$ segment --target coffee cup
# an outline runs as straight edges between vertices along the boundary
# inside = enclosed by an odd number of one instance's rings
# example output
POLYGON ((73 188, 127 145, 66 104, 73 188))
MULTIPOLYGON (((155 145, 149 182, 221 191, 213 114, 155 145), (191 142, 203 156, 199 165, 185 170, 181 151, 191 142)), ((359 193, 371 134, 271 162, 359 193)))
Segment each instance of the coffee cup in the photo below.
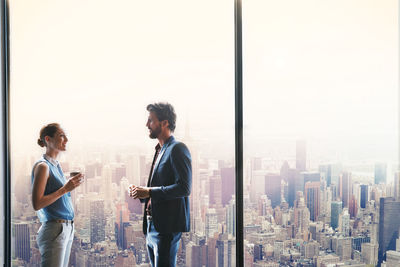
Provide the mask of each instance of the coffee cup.
POLYGON ((80 171, 74 171, 70 172, 70 178, 72 178, 72 177, 77 175, 81 173, 80 171))

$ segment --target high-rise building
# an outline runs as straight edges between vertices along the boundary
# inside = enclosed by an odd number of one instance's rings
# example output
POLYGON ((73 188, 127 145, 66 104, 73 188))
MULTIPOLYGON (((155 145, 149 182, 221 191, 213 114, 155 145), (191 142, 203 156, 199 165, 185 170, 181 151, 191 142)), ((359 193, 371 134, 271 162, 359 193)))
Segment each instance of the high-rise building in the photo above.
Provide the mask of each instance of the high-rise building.
POLYGON ((340 177, 340 196, 343 203, 343 207, 349 207, 350 198, 352 190, 352 184, 351 173, 347 172, 343 172, 341 176, 340 177))
POLYGON ((395 251, 391 250, 386 252, 386 267, 396 267, 400 266, 400 253, 399 251, 395 251))
POLYGON ((209 204, 212 205, 220 205, 222 202, 222 184, 221 177, 219 174, 215 174, 209 178, 209 204))
POLYGON ((387 197, 383 198, 380 198, 379 217, 379 241, 378 260, 378 264, 381 264, 386 257, 386 251, 396 249, 396 240, 399 236, 400 220, 398 219, 400 212, 400 202, 395 200, 393 197, 387 197))
POLYGON ((362 248, 362 244, 365 243, 370 243, 371 241, 371 240, 370 236, 364 235, 360 235, 358 236, 353 236, 352 239, 352 246, 354 250, 357 250, 361 252, 362 248))
POLYGON ((267 214, 267 210, 271 205, 271 201, 269 200, 267 195, 261 195, 258 201, 258 215, 262 216, 266 216, 267 214))
POLYGON ((340 174, 342 171, 342 164, 338 163, 333 163, 335 164, 324 164, 319 166, 319 172, 322 174, 324 174, 326 182, 327 182, 327 186, 329 186, 333 183, 335 183, 337 186, 339 183, 339 178, 340 174))
POLYGON ((362 259, 364 263, 376 266, 378 261, 378 244, 372 243, 362 243, 361 246, 362 259))
POLYGON ((267 174, 265 177, 265 190, 266 194, 269 198, 271 201, 272 208, 274 208, 279 205, 280 205, 281 201, 281 176, 277 174, 267 174))
POLYGON ((85 165, 85 178, 87 179, 91 178, 95 178, 96 174, 96 164, 92 163, 89 163, 85 165))
POLYGON ((297 140, 296 143, 296 169, 300 171, 305 171, 306 169, 306 159, 307 161, 306 154, 306 141, 304 140, 297 140))
POLYGON ((281 167, 280 171, 280 175, 283 180, 287 182, 288 180, 289 175, 289 171, 290 167, 287 161, 284 161, 284 162, 281 167))
POLYGON ((206 246, 203 241, 203 244, 195 244, 195 243, 191 241, 187 244, 186 249, 186 256, 185 254, 186 262, 186 266, 201 267, 206 265, 206 246))
POLYGON ((209 208, 211 209, 208 209, 205 215, 205 230, 204 232, 207 237, 211 237, 216 233, 218 232, 218 220, 216 210, 213 208, 209 208))
POLYGON ((254 171, 252 172, 250 190, 250 197, 252 201, 252 202, 256 202, 259 198, 260 196, 265 194, 265 178, 266 172, 262 170, 257 170, 259 171, 254 171))
POLYGON ((104 204, 104 200, 90 200, 90 241, 92 244, 98 242, 104 241, 105 239, 105 225, 104 204))
POLYGON ((315 241, 311 241, 311 242, 306 243, 304 249, 304 257, 307 259, 311 259, 319 254, 319 243, 315 241))
POLYGON ((320 174, 325 177, 325 179, 327 183, 327 187, 329 187, 331 183, 331 168, 329 164, 321 164, 318 169, 320 174))
POLYGON ((24 260, 25 262, 29 262, 30 260, 30 234, 29 227, 27 223, 21 223, 13 223, 13 233, 14 249, 14 253, 15 257, 24 260))
POLYGON ((342 202, 340 201, 333 201, 331 204, 331 226, 334 230, 335 229, 339 226, 339 215, 341 214, 342 210, 342 202))
POLYGON ((124 165, 119 165, 121 166, 116 166, 112 173, 112 182, 119 184, 122 178, 127 176, 126 171, 126 166, 124 165))
POLYGON ((351 218, 355 218, 357 216, 358 208, 358 204, 356 199, 354 195, 351 195, 350 201, 349 204, 349 213, 351 218))
POLYGON ((102 170, 102 192, 104 196, 105 203, 104 203, 107 209, 111 209, 112 195, 113 197, 112 186, 112 171, 110 166, 105 164, 102 170))
POLYGON ((305 185, 305 200, 308 210, 309 208, 310 214, 310 219, 313 221, 317 221, 318 219, 319 214, 320 210, 320 189, 321 185, 320 182, 307 182, 305 185))
POLYGON ((296 169, 289 169, 288 174, 288 202, 290 207, 292 207, 294 206, 294 202, 296 198, 296 192, 301 191, 303 191, 304 181, 302 180, 303 176, 301 176, 299 171, 296 169))
POLYGON ((349 260, 351 259, 352 251, 352 239, 349 237, 339 237, 337 241, 337 246, 336 253, 340 258, 342 261, 345 260, 349 260))
POLYGON ((349 236, 350 234, 350 215, 348 211, 349 210, 345 208, 340 216, 340 232, 345 236, 349 236))
POLYGON ((303 181, 304 185, 304 187, 307 182, 320 182, 321 180, 321 174, 318 172, 302 172, 299 174, 303 177, 301 178, 303 181))
POLYGON ((308 232, 309 225, 310 215, 309 209, 307 208, 305 204, 304 197, 302 196, 302 192, 299 191, 298 200, 296 200, 296 205, 294 208, 294 225, 298 233, 303 236, 308 232))
POLYGON ((398 170, 395 174, 394 179, 394 198, 395 196, 396 201, 400 201, 400 173, 398 170))
POLYGON ((117 244, 120 249, 126 249, 125 245, 126 243, 124 237, 125 239, 125 226, 129 221, 129 216, 128 203, 124 202, 122 203, 118 203, 116 207, 116 225, 117 229, 116 234, 117 234, 116 238, 117 244))
POLYGON ((337 186, 339 183, 339 179, 341 172, 342 174, 343 168, 341 163, 336 163, 334 164, 330 164, 331 182, 331 183, 335 183, 337 186))
POLYGON ((255 158, 251 158, 251 170, 254 171, 261 170, 262 168, 262 158, 258 157, 253 157, 255 158))
POLYGON ((374 180, 375 184, 379 184, 382 183, 386 184, 386 177, 387 167, 386 163, 376 163, 375 165, 374 176, 374 180))
POLYGON ((235 202, 235 198, 232 198, 229 203, 226 207, 226 219, 227 231, 229 235, 235 236, 236 230, 236 218, 235 214, 236 214, 235 202))
POLYGON ((232 167, 228 168, 222 168, 221 171, 222 192, 222 203, 224 206, 227 205, 232 198, 233 195, 235 195, 235 169, 232 167))
POLYGON ((141 175, 140 170, 140 159, 138 155, 130 155, 127 157, 126 164, 126 178, 128 179, 129 183, 129 184, 140 185, 141 183, 140 179, 141 175))
POLYGON ((361 188, 360 193, 360 207, 364 209, 365 209, 369 200, 368 199, 368 185, 363 184, 359 187, 361 188))
POLYGON ((216 266, 219 267, 232 267, 236 266, 236 259, 235 255, 236 249, 236 243, 234 239, 230 239, 227 234, 220 234, 220 235, 216 243, 216 266))

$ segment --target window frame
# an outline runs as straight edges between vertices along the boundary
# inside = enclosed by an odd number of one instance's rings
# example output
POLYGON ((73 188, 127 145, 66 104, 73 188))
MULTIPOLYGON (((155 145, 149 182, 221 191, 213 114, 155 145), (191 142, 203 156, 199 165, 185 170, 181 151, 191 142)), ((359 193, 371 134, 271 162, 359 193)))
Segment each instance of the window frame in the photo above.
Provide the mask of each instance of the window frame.
MULTIPOLYGON (((0 168, 4 178, 4 197, 3 201, 4 207, 4 242, 3 244, 4 266, 11 267, 11 260, 12 258, 11 251, 11 191, 10 156, 9 113, 9 36, 9 4, 8 0, 1 0, 0 14, 1 26, 1 73, 2 91, 0 100, 2 104, 0 113, 1 119, 1 133, 2 137, 1 150, 1 156, 2 158, 0 168)), ((234 33, 235 51, 234 55, 235 61, 235 149, 235 174, 236 238, 236 266, 244 266, 243 225, 243 99, 242 40, 242 0, 234 0, 234 33)))
POLYGON ((10 153, 9 130, 9 33, 8 0, 1 0, 0 14, 1 40, 1 100, 1 109, 0 114, 2 122, 1 123, 1 137, 2 141, 1 143, 0 168, 3 179, 2 178, 3 194, 4 198, 2 203, 4 211, 4 222, 1 227, 4 232, 3 239, 3 251, 1 252, 3 255, 3 266, 11 266, 11 193, 10 164, 9 151, 10 153))

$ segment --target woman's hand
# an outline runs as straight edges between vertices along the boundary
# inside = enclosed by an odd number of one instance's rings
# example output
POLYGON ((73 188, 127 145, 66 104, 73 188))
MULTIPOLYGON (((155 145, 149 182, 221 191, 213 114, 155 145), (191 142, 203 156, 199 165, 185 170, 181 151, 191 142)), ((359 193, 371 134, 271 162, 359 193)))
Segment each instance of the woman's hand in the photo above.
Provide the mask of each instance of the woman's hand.
POLYGON ((36 211, 41 209, 53 203, 62 196, 66 193, 71 191, 81 184, 81 179, 83 179, 83 175, 81 174, 74 176, 70 179, 68 181, 65 185, 56 191, 48 195, 44 195, 45 188, 49 177, 49 168, 46 163, 39 163, 36 167, 34 171, 34 178, 32 190, 32 206, 36 211))
POLYGON ((70 178, 67 182, 63 187, 66 193, 71 191, 73 190, 81 184, 83 184, 82 183, 84 176, 84 175, 80 173, 70 178))

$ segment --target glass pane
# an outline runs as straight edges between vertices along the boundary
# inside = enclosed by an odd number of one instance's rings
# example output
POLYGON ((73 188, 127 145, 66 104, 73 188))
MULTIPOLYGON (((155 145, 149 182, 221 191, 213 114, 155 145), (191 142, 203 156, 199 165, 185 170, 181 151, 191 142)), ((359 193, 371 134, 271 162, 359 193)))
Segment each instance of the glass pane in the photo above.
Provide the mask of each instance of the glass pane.
POLYGON ((65 174, 78 169, 86 175, 83 184, 72 192, 76 230, 69 264, 76 266, 148 266, 149 260, 142 231, 143 205, 137 200, 129 198, 127 190, 129 184, 146 186, 157 141, 148 138, 146 105, 154 102, 167 101, 174 105, 177 115, 176 138, 188 145, 192 158, 193 180, 190 198, 191 231, 182 235, 177 260, 179 266, 235 266, 234 157, 234 78, 233 2, 229 0, 217 1, 138 1, 134 0, 100 1, 41 1, 29 2, 16 0, 10 2, 11 32, 11 106, 13 221, 13 260, 15 265, 36 265, 41 261, 36 239, 40 224, 31 202, 31 172, 33 165, 45 151, 36 144, 41 126, 51 122, 59 122, 66 132, 69 139, 66 151, 58 159, 65 174))
POLYGON ((381 2, 356 0, 322 1, 313 0, 299 1, 276 1, 250 0, 243 2, 244 79, 245 215, 245 250, 246 266, 326 266, 330 264, 369 264, 374 265, 390 251, 389 263, 399 265, 396 241, 400 224, 397 216, 400 211, 398 163, 398 27, 398 2, 393 0, 381 2))

